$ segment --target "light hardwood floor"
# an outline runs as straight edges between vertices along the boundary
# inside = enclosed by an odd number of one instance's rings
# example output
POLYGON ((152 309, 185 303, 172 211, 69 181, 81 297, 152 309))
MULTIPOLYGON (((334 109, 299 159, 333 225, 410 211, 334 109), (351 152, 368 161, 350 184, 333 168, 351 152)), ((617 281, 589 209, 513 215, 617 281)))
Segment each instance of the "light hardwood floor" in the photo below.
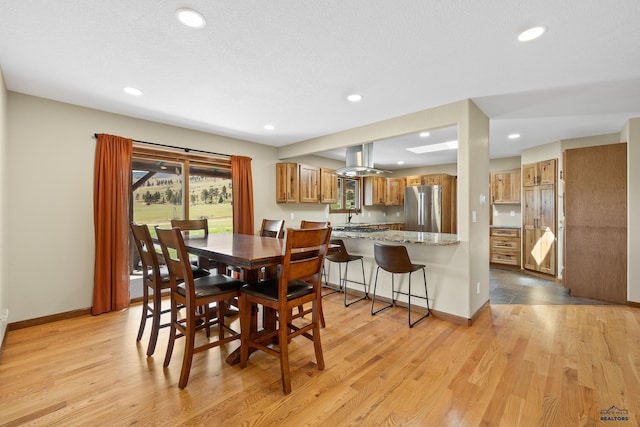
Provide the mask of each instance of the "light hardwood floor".
POLYGON ((431 317, 409 330, 406 309, 394 308, 372 317, 365 301, 344 309, 339 293, 323 299, 327 326, 322 332, 326 369, 320 372, 315 368, 312 345, 305 339, 295 339, 291 347, 292 394, 282 395, 278 360, 261 352, 251 356, 247 369, 226 365, 224 358, 237 344, 195 355, 188 387, 182 391, 177 388, 182 353, 181 342, 176 347, 170 367, 164 370, 162 364, 168 331, 162 329, 154 358, 145 357, 147 333, 140 344, 135 343, 140 307, 94 317, 86 316, 8 332, 0 366, 0 425, 53 425, 158 426, 313 425, 512 426, 637 426, 640 419, 640 309, 623 306, 573 305, 497 305, 486 308, 472 327, 460 326, 431 317), (628 421, 599 421, 605 411, 612 407, 628 411, 628 421))

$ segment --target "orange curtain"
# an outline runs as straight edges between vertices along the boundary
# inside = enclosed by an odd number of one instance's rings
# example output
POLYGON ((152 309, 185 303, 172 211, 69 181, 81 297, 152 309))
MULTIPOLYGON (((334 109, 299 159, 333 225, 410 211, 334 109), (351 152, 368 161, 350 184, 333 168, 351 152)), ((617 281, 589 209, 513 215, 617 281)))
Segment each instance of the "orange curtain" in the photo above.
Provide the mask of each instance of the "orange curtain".
POLYGON ((95 250, 94 286, 92 314, 95 315, 115 310, 120 310, 128 307, 130 302, 128 260, 128 239, 129 205, 131 182, 132 140, 105 134, 99 134, 97 140, 94 176, 94 214, 95 250))
POLYGON ((232 182, 233 212, 233 231, 237 234, 254 234, 254 220, 253 197, 251 162, 251 158, 239 156, 231 156, 232 182))

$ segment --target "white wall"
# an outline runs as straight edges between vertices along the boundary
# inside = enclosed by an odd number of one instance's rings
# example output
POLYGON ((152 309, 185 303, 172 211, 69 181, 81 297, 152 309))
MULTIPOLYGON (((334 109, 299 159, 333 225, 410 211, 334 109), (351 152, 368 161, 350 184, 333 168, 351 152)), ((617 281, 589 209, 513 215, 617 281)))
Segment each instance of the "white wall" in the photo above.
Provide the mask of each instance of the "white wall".
MULTIPOLYGON (((90 307, 92 303, 94 252, 93 206, 93 178, 95 151, 94 133, 107 133, 141 140, 252 157, 255 215, 258 222, 263 217, 284 217, 287 210, 275 204, 275 177, 276 149, 258 144, 179 128, 15 93, 8 92, 8 155, 11 160, 8 167, 8 174, 11 178, 7 197, 3 197, 3 210, 8 206, 10 225, 8 237, 0 240, 7 247, 11 247, 8 257, 8 304, 0 298, 1 305, 10 307, 9 323, 90 307)), ((2 295, 6 295, 5 280, 1 280, 2 295)))
POLYGON ((6 332, 8 320, 4 315, 9 311, 9 292, 7 251, 6 249, 8 242, 7 236, 8 224, 8 182, 9 178, 8 165, 8 144, 7 91, 2 69, 0 69, 0 347, 6 332))
POLYGON ((637 166, 640 164, 640 118, 633 118, 628 121, 621 135, 620 142, 627 142, 627 162, 628 206, 627 245, 628 249, 627 258, 628 301, 640 303, 640 265, 637 261, 640 257, 640 167, 637 166))

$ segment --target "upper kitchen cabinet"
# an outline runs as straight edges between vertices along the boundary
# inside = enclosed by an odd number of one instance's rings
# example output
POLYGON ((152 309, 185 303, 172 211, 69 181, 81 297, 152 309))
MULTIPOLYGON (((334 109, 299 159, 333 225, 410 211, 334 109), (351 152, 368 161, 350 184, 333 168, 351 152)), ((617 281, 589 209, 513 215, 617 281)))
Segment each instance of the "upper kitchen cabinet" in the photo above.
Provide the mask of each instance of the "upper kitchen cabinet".
POLYGON ((520 169, 512 169, 514 170, 497 171, 491 173, 491 184, 492 204, 520 204, 521 200, 521 173, 520 169))
POLYGON ((556 180, 556 159, 550 159, 540 162, 522 165, 522 185, 526 187, 527 186, 550 184, 555 184, 556 180))
POLYGON ((386 205, 386 178, 377 176, 365 176, 363 180, 364 184, 364 206, 386 205))
POLYGON ((338 200, 338 177, 334 169, 320 168, 320 203, 336 203, 338 200))
POLYGON ((386 178, 386 205, 393 206, 401 206, 404 204, 404 200, 405 178, 386 178))
POLYGON ((278 163, 276 166, 276 203, 298 203, 298 192, 299 188, 298 181, 298 163, 278 163))
POLYGON ((318 203, 320 200, 320 194, 319 190, 320 184, 320 169, 317 167, 300 164, 299 167, 299 201, 302 203, 318 203))
POLYGON ((408 176, 405 178, 406 182, 406 186, 418 186, 422 185, 422 176, 418 175, 413 175, 415 176, 408 176))

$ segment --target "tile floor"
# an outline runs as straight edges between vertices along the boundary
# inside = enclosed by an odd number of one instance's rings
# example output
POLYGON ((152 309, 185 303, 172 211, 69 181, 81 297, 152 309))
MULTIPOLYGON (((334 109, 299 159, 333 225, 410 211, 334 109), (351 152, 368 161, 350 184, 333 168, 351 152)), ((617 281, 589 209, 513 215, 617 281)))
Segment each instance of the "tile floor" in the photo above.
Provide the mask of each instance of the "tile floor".
POLYGON ((605 302, 573 297, 569 293, 567 289, 554 281, 542 279, 515 271, 490 268, 490 304, 517 304, 550 305, 556 304, 567 305, 574 305, 578 304, 587 305, 599 305, 610 304, 605 302))

